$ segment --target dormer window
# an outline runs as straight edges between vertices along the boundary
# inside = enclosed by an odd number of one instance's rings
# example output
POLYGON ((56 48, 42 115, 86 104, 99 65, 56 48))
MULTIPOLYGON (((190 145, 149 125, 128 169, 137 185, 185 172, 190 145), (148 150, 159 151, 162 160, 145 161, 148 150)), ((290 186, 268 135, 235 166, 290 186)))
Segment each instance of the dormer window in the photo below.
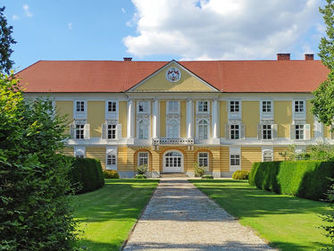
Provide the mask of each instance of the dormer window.
POLYGON ((304 107, 304 101, 300 101, 300 100, 298 101, 294 101, 294 110, 296 113, 300 113, 304 112, 305 108, 304 107))
POLYGON ((270 101, 262 101, 262 112, 267 113, 273 112, 272 111, 272 102, 270 101))
POLYGON ((230 101, 230 112, 234 113, 238 113, 240 110, 240 105, 239 101, 230 101))
POLYGON ((110 112, 117 112, 117 102, 115 101, 108 101, 107 107, 108 105, 107 111, 110 112))

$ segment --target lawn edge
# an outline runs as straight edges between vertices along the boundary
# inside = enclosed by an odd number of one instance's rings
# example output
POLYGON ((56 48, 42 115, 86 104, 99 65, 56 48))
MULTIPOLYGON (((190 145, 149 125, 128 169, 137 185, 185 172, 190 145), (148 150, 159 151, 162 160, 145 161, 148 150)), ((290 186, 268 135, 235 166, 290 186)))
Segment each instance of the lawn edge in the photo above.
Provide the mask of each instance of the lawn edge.
POLYGON ((124 241, 120 248, 120 250, 123 250, 127 244, 128 242, 128 241, 133 233, 136 226, 139 221, 140 220, 148 205, 152 199, 159 185, 160 181, 160 179, 158 179, 158 183, 151 196, 148 202, 142 210, 134 225, 132 227, 130 231, 129 232, 127 239, 125 240, 124 241))

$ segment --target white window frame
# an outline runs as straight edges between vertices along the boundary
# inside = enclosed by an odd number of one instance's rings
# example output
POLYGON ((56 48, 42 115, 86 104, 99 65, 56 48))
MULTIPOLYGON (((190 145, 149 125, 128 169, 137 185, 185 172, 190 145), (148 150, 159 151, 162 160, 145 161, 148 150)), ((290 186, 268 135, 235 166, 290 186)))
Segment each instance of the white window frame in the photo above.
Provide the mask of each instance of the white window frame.
POLYGON ((198 166, 207 169, 208 172, 209 168, 210 163, 209 165, 209 163, 210 159, 209 154, 208 152, 198 152, 198 166), (205 166, 201 165, 201 163, 202 161, 200 160, 206 161, 207 165, 205 166), (202 154, 206 154, 206 156, 199 156, 202 154))
POLYGON ((106 126, 106 139, 109 140, 115 140, 119 137, 117 137, 118 133, 117 131, 118 127, 117 129, 117 124, 111 123, 107 123, 106 126), (115 133, 115 137, 114 138, 110 137, 112 138, 109 138, 109 130, 111 131, 111 135, 112 135, 112 131, 116 132, 115 133), (114 127, 114 128, 109 129, 109 126, 114 127))
POLYGON ((168 100, 166 106, 167 114, 179 114, 180 112, 180 101, 176 100, 168 100), (170 110, 170 103, 172 103, 173 102, 175 104, 177 104, 177 111, 170 110))
POLYGON ((136 102, 137 104, 137 113, 140 114, 149 114, 150 112, 150 101, 144 100, 140 100, 136 102), (140 111, 140 108, 139 110, 141 103, 143 106, 144 110, 142 111, 140 111), (145 110, 146 107, 146 112, 145 110))
POLYGON ((198 123, 197 121, 196 126, 197 124, 196 128, 196 132, 197 138, 201 140, 205 140, 209 139, 210 135, 210 124, 208 119, 198 119, 198 123), (206 129, 207 137, 205 138, 200 136, 200 122, 202 121, 206 121, 207 125, 206 123, 207 127, 207 131, 206 129))
POLYGON ((305 125, 303 124, 296 124, 295 127, 295 139, 298 140, 304 140, 305 138, 305 125), (299 134, 302 132, 302 136, 304 137, 300 138, 297 138, 297 132, 298 130, 299 134), (303 128, 298 128, 301 127, 303 128))
POLYGON ((137 165, 139 166, 143 165, 147 165, 148 168, 149 164, 149 152, 145 151, 141 151, 137 153, 137 165), (147 163, 145 164, 141 164, 141 161, 144 160, 145 158, 147 163), (140 156, 141 154, 145 155, 147 156, 140 156))
POLYGON ((149 120, 144 118, 145 119, 140 119, 138 120, 136 128, 137 128, 137 138, 139 139, 146 140, 150 138, 150 125, 149 120), (141 138, 140 135, 140 122, 143 122, 144 126, 146 126, 147 137, 141 138))
POLYGON ((229 150, 229 163, 230 171, 233 172, 239 170, 241 170, 241 148, 239 147, 233 146, 235 147, 231 146, 229 150), (239 157, 239 165, 232 165, 232 156, 236 156, 237 154, 239 157))
POLYGON ((74 119, 86 119, 87 117, 87 112, 88 108, 87 105, 87 101, 85 100, 74 100, 73 107, 73 108, 74 119), (77 111, 77 103, 79 102, 83 102, 84 106, 84 111, 77 111))
POLYGON ((262 100, 261 103, 261 112, 266 114, 274 112, 273 111, 273 102, 270 100, 262 100), (268 109, 268 104, 270 104, 270 111, 266 110, 268 109))
POLYGON ((105 164, 107 170, 117 170, 118 158, 118 154, 117 147, 113 146, 107 146, 106 149, 106 158, 105 162, 106 166, 105 164), (115 158, 115 164, 112 164, 112 162, 109 166, 108 161, 108 156, 114 156, 115 158))
POLYGON ((241 120, 242 106, 242 101, 238 99, 234 99, 232 100, 228 100, 227 111, 228 115, 228 119, 231 120, 241 120), (234 111, 233 112, 231 111, 232 107, 232 102, 234 103, 233 107, 235 107, 235 102, 238 102, 239 111, 238 112, 234 111))
POLYGON ((108 120, 116 120, 118 121, 119 108, 119 104, 118 100, 112 99, 114 100, 106 100, 105 103, 105 119, 108 120), (108 110, 109 106, 109 102, 114 102, 116 105, 116 111, 110 111, 108 110))
POLYGON ((229 107, 228 105, 229 109, 229 113, 234 113, 236 114, 241 112, 241 104, 240 100, 230 100, 229 103, 229 107), (235 111, 236 105, 236 101, 238 104, 238 111, 235 111), (232 108, 233 107, 234 111, 232 111, 232 108), (232 105, 232 101, 233 102, 233 106, 232 105))
POLYGON ((197 110, 196 108, 197 113, 206 114, 210 112, 210 102, 206 100, 200 100, 196 102, 197 104, 196 103, 197 110), (204 103, 206 103, 207 107, 207 111, 202 111, 201 112, 200 107, 204 107, 204 103))
POLYGON ((168 119, 167 122, 166 130, 167 138, 178 138, 180 137, 180 123, 178 119, 168 119), (176 125, 178 130, 177 129, 177 133, 176 137, 173 136, 175 135, 170 135, 170 129, 169 131, 170 125, 172 129, 173 128, 175 128, 175 125, 172 125, 170 124, 174 121, 176 121, 176 125))
POLYGON ((302 99, 297 99, 293 100, 292 104, 293 120, 305 120, 306 118, 306 100, 302 99), (295 111, 296 102, 302 102, 303 106, 303 111, 295 111))
POLYGON ((274 136, 273 138, 273 125, 271 124, 261 124, 261 132, 262 140, 273 140, 274 136), (264 137, 265 133, 264 134, 265 130, 269 132, 270 132, 270 136, 271 136, 270 138, 266 138, 264 137), (270 129, 266 128, 266 129, 263 127, 267 127, 270 126, 270 129))
POLYGON ((80 140, 89 139, 90 137, 90 125, 86 123, 86 120, 78 119, 80 120, 75 120, 71 125, 71 135, 74 140, 80 140), (76 127, 79 126, 83 127, 83 128, 79 130, 83 130, 83 138, 77 138, 77 132, 79 128, 76 127), (73 127, 73 131, 72 133, 72 129, 73 127))
POLYGON ((237 140, 241 139, 241 125, 239 124, 229 124, 229 136, 231 137, 228 137, 232 140, 237 140), (232 126, 238 126, 238 130, 237 128, 238 134, 238 138, 232 138, 232 131, 236 131, 236 129, 232 129, 232 126))

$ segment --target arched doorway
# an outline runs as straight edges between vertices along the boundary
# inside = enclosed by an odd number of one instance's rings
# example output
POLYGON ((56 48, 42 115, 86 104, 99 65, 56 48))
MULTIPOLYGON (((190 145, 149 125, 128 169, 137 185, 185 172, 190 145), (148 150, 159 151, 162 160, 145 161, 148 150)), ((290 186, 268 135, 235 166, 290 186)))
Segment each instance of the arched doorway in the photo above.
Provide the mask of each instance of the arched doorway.
POLYGON ((183 155, 181 152, 174 150, 173 150, 165 153, 163 159, 163 172, 183 172, 184 168, 183 167, 183 155))

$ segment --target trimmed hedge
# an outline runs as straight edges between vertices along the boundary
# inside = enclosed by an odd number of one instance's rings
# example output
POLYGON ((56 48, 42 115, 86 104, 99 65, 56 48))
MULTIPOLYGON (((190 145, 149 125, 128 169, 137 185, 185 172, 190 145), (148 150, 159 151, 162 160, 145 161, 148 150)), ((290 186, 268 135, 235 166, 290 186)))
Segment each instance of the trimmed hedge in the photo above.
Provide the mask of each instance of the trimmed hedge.
POLYGON ((96 190, 104 186, 104 177, 100 161, 98 160, 87 158, 83 158, 67 157, 72 159, 72 166, 69 175, 71 183, 74 188, 76 194, 78 194, 96 190))
POLYGON ((332 183, 329 178, 334 178, 334 162, 310 161, 285 161, 281 162, 262 162, 254 163, 249 176, 249 184, 254 185, 261 189, 275 192, 277 193, 294 195, 300 197, 315 200, 320 200, 326 197, 326 193, 332 183))

